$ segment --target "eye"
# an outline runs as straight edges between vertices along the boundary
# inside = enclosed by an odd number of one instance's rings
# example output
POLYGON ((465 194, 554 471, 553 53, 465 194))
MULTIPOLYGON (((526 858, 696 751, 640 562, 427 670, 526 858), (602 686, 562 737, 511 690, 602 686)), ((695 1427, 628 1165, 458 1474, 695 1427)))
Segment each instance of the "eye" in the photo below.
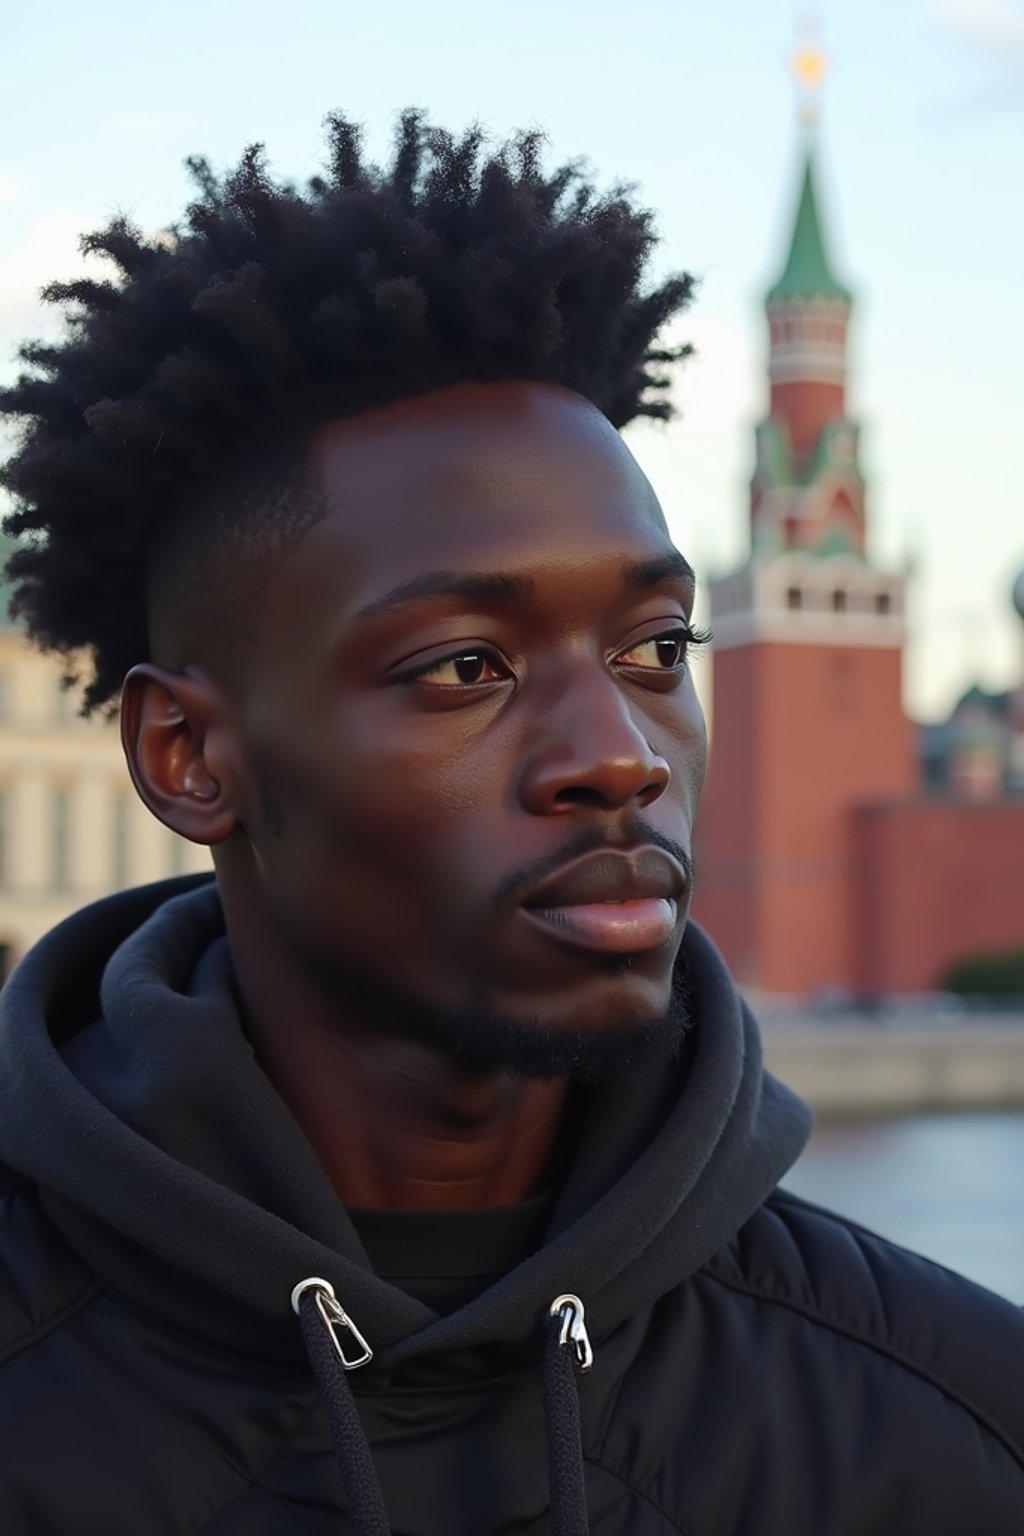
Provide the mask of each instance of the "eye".
POLYGON ((407 681, 424 682, 431 686, 456 688, 473 686, 506 680, 509 674, 507 670, 485 651, 471 649, 447 656, 408 676, 407 681))
POLYGON ((684 664, 689 646, 703 644, 709 637, 707 633, 685 626, 675 628, 640 640, 615 656, 615 661, 630 667, 655 671, 671 671, 680 668, 684 664))

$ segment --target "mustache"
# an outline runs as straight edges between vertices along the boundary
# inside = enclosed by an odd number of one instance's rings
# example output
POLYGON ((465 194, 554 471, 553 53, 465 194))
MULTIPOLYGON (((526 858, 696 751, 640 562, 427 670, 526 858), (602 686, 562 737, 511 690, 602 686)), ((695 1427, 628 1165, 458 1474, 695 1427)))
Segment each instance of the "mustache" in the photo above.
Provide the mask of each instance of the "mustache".
POLYGON ((688 883, 692 888, 694 877, 694 865, 691 855, 683 845, 643 820, 636 820, 630 826, 625 836, 612 840, 595 828, 584 829, 555 852, 509 873, 502 881, 496 896, 497 903, 506 903, 529 891, 570 862, 593 853, 645 844, 652 845, 671 855, 684 869, 688 883))

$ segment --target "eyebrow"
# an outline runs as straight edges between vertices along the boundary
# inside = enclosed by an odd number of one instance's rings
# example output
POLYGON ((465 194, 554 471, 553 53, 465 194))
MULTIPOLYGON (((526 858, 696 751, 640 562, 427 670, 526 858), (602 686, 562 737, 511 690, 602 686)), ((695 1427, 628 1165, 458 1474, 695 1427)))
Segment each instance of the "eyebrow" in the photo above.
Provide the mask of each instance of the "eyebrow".
MULTIPOLYGON (((429 598, 448 597, 470 602, 497 603, 532 594, 535 585, 532 578, 512 573, 469 573, 446 570, 436 570, 423 573, 393 588, 357 611, 354 621, 362 622, 429 598)), ((693 584, 695 573, 687 560, 676 550, 633 564, 625 570, 623 586, 626 590, 643 591, 674 578, 693 584)))
POLYGON ((355 616, 356 621, 363 621, 427 598, 442 596, 453 597, 472 602, 497 602, 528 594, 533 588, 532 580, 523 576, 501 573, 464 573, 447 570, 438 570, 424 573, 397 586, 358 610, 355 616))
POLYGON ((690 586, 696 583, 695 571, 683 555, 676 550, 670 550, 664 554, 632 565, 625 574, 625 585, 628 590, 645 590, 672 579, 681 580, 690 586))

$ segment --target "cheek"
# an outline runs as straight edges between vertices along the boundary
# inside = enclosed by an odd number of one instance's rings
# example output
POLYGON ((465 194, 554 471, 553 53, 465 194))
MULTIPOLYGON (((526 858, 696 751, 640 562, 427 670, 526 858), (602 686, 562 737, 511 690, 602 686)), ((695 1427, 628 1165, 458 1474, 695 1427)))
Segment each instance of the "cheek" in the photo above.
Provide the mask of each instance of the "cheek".
POLYGON ((404 966, 429 966, 473 940, 478 916, 497 881, 486 869, 487 832, 504 799, 498 753, 484 751, 478 736, 474 750, 453 714, 420 715, 396 721, 378 707, 351 710, 321 731, 303 754, 293 750, 265 764, 265 774, 282 806, 283 836, 261 835, 257 852, 273 904, 292 923, 303 923, 311 937, 362 960, 385 963, 401 952, 404 966))
POLYGON ((695 813, 702 790, 706 774, 708 758, 708 744, 706 722, 703 711, 691 684, 692 698, 692 709, 689 719, 691 735, 688 759, 688 783, 691 799, 691 811, 695 813))
POLYGON ((377 705, 346 717, 336 749, 328 754, 333 760, 344 761, 341 812, 353 835, 379 847, 404 849, 406 857, 416 864, 422 852, 434 864, 437 848, 457 848, 461 831, 500 807, 505 797, 504 773, 496 733, 472 731, 462 712, 390 714, 377 705))
POLYGON ((687 676, 684 687, 671 697, 671 709, 651 712, 652 721, 649 739, 668 761, 672 776, 671 797, 681 808, 691 829, 704 782, 707 764, 707 734, 705 718, 691 678, 687 676))

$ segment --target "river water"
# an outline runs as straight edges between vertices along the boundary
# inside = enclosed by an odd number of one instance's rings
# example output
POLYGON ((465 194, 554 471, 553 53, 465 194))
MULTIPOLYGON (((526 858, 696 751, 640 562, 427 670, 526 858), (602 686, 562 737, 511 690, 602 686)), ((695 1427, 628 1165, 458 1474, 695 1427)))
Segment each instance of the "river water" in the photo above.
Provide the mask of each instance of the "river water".
POLYGON ((962 1273, 1024 1305, 1024 1113, 926 1115, 864 1122, 828 1123, 817 1127, 805 1152, 783 1183, 796 1194, 849 1216, 882 1235, 962 1273))

